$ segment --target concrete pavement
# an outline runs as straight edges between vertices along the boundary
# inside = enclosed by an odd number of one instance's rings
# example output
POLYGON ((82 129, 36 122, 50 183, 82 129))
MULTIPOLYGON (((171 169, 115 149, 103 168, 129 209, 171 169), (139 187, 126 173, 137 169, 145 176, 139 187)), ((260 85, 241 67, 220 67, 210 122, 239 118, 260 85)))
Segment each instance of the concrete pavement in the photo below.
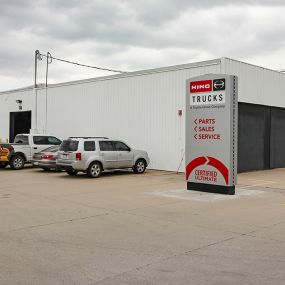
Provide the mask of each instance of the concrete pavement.
POLYGON ((285 284, 285 169, 240 174, 238 180, 239 184, 236 196, 226 196, 215 194, 184 191, 185 186, 184 175, 159 171, 149 171, 143 175, 135 175, 131 172, 108 173, 97 179, 89 179, 82 175, 71 177, 61 173, 46 173, 38 169, 28 168, 22 171, 0 170, 0 285, 67 284, 99 285, 108 284, 253 284, 285 284))

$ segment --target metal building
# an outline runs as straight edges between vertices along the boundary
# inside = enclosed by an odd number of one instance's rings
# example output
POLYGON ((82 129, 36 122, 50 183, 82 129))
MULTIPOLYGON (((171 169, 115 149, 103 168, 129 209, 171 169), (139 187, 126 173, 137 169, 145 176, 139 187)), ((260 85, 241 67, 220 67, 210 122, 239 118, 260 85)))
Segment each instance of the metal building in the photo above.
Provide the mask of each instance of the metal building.
POLYGON ((185 97, 186 79, 208 73, 225 73, 239 76, 239 171, 285 167, 285 98, 284 94, 285 86, 285 74, 272 70, 256 66, 227 58, 222 58, 213 60, 147 70, 116 75, 50 85, 46 88, 42 86, 38 88, 30 87, 0 93, 0 137, 2 141, 12 140, 17 133, 27 132, 30 128, 34 132, 45 132, 64 138, 71 136, 105 136, 122 139, 135 148, 147 150, 151 159, 150 168, 155 169, 177 171, 184 171, 185 97))

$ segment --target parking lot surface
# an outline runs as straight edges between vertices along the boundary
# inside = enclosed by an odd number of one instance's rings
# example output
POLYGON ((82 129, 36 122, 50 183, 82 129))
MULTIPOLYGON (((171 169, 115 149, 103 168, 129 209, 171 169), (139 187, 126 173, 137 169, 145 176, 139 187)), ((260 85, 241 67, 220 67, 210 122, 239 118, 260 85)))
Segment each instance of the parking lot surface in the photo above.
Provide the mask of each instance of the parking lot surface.
POLYGON ((160 171, 148 171, 142 175, 136 175, 127 171, 108 173, 97 179, 91 179, 82 174, 72 177, 62 173, 51 172, 47 173, 39 169, 27 168, 21 171, 0 170, 0 285, 37 284, 77 284, 91 285, 120 284, 232 284, 285 284, 285 169, 240 174, 238 180, 237 195, 231 196, 185 191, 184 175, 160 171))

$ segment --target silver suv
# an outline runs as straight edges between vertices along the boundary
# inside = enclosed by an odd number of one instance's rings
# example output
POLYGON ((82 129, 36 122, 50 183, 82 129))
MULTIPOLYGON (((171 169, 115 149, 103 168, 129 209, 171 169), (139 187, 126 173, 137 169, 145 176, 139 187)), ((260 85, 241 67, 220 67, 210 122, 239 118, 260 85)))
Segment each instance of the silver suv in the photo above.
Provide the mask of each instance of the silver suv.
POLYGON ((99 177, 103 170, 117 169, 132 168, 135 173, 143 173, 148 165, 150 160, 146 151, 138 150, 133 149, 124 142, 117 140, 113 140, 103 137, 71 137, 68 139, 63 141, 60 146, 56 163, 58 167, 65 170, 70 175, 75 175, 79 172, 85 172, 90 177, 94 178, 99 177))

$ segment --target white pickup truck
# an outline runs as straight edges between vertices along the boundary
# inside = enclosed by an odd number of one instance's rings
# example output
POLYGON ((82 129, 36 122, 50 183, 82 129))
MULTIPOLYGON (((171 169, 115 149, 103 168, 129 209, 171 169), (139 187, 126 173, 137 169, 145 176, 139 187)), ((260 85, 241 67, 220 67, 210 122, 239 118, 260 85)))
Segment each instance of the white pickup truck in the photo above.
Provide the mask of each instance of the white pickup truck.
POLYGON ((23 168, 25 163, 27 163, 31 161, 35 153, 43 150, 53 145, 60 145, 62 141, 54 136, 39 134, 19 134, 15 136, 14 143, 6 143, 0 144, 0 168, 4 168, 9 165, 13 169, 18 170, 23 168))

